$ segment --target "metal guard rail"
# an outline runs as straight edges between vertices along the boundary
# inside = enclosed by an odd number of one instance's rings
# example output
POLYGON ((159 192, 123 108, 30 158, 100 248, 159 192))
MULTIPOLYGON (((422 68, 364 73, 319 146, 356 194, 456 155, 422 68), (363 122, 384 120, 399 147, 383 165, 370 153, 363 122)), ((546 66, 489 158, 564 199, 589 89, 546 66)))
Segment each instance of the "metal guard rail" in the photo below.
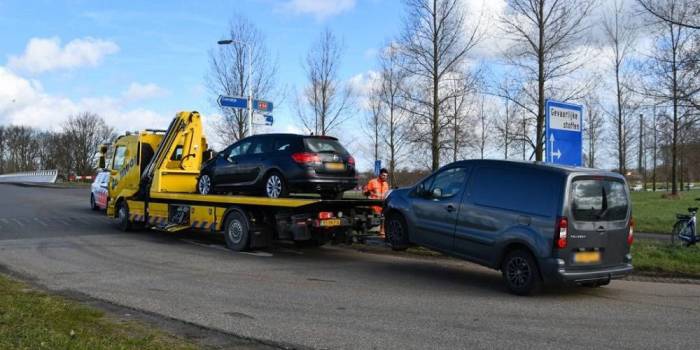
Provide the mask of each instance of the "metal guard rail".
POLYGON ((37 170, 39 171, 24 172, 4 174, 0 174, 0 183, 55 183, 58 175, 58 170, 37 170))

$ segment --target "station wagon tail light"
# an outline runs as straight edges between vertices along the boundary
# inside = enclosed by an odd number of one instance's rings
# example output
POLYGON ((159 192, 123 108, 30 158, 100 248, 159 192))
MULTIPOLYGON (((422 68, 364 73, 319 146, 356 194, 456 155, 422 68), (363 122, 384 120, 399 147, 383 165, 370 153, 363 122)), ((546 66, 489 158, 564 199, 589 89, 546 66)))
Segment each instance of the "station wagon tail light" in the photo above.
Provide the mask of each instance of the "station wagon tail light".
POLYGON ((347 162, 349 165, 353 165, 353 166, 355 165, 355 161, 354 157, 350 156, 348 156, 347 162))
POLYGON ((630 217, 629 225, 629 229, 627 237, 627 241, 628 245, 632 245, 634 240, 634 230, 635 222, 633 217, 630 217))
POLYGON ((319 212, 318 217, 318 218, 322 220, 325 219, 329 219, 333 218, 333 212, 319 212))
POLYGON ((566 248, 567 244, 568 226, 568 219, 565 217, 559 217, 557 224, 557 231, 556 244, 557 248, 562 249, 566 248))
POLYGON ((317 153, 304 152, 300 152, 298 153, 293 153, 291 156, 293 160, 297 163, 302 164, 316 163, 320 163, 320 158, 317 153))

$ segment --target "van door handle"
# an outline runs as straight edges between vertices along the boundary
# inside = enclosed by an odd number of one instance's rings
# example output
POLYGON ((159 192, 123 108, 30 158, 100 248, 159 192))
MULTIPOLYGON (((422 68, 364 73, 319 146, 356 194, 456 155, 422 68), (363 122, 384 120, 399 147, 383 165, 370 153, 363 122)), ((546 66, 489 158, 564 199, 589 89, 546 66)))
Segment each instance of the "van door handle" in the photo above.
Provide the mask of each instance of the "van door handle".
POLYGON ((447 205, 446 210, 449 212, 453 212, 455 211, 455 207, 452 205, 447 205))

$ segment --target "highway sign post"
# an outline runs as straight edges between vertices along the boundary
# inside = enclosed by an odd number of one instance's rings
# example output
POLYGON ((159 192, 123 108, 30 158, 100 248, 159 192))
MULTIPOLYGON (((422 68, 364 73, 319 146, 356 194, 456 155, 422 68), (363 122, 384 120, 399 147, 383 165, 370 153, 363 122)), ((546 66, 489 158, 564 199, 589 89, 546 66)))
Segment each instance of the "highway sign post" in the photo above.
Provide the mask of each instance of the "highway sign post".
MULTIPOLYGON (((259 100, 252 100, 252 108, 249 112, 251 134, 253 125, 252 119, 254 114, 252 110, 262 113, 269 113, 264 115, 265 121, 265 125, 271 126, 273 123, 273 116, 268 114, 271 113, 273 109, 273 103, 269 101, 259 100)), ((219 106, 243 110, 248 110, 248 98, 244 97, 226 96, 220 95, 217 101, 219 106)))
POLYGON ((551 100, 547 100, 545 104, 545 114, 546 120, 545 141, 546 143, 545 162, 565 165, 578 166, 582 166, 582 141, 583 119, 583 106, 551 100))

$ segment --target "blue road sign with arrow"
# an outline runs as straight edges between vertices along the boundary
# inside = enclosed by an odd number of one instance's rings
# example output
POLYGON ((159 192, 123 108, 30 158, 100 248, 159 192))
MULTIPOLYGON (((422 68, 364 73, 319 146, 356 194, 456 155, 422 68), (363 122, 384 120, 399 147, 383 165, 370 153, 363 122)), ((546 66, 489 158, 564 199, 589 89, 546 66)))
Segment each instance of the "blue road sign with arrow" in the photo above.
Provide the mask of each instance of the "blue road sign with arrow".
POLYGON ((269 126, 273 125, 274 119, 272 115, 264 115, 265 121, 265 125, 269 126))
POLYGON ((583 106, 550 100, 547 100, 545 104, 546 127, 545 134, 546 146, 545 161, 550 163, 577 166, 582 166, 582 141, 583 119, 583 106))
POLYGON ((247 103, 248 99, 244 97, 235 97, 220 95, 217 101, 220 107, 226 107, 242 109, 247 109, 247 103))

